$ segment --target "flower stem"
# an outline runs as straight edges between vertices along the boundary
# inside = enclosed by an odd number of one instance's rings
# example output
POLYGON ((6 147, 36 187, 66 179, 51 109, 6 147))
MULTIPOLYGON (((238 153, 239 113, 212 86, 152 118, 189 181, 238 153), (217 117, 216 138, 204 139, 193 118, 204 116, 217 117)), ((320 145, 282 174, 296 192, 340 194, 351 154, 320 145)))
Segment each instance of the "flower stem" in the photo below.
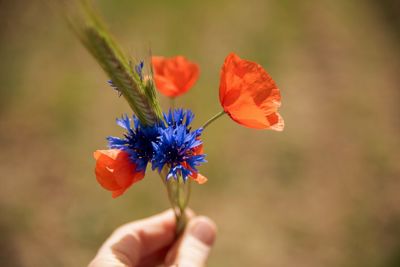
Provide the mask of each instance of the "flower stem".
POLYGON ((223 109, 222 111, 218 113, 208 120, 202 127, 204 129, 209 125, 220 117, 225 114, 225 112, 223 109))
POLYGON ((160 176, 166 186, 169 201, 175 214, 176 222, 176 236, 180 236, 183 232, 186 226, 187 222, 187 217, 185 211, 189 201, 190 195, 190 180, 184 182, 181 175, 179 175, 177 180, 171 178, 168 180, 165 179, 166 175, 168 172, 168 168, 164 168, 160 174, 160 176))
POLYGON ((185 211, 186 207, 188 204, 190 193, 190 180, 185 182, 183 180, 182 176, 178 176, 178 181, 175 181, 177 186, 176 197, 179 211, 179 215, 177 216, 176 231, 177 236, 179 236, 184 230, 186 226, 187 222, 187 217, 185 211))

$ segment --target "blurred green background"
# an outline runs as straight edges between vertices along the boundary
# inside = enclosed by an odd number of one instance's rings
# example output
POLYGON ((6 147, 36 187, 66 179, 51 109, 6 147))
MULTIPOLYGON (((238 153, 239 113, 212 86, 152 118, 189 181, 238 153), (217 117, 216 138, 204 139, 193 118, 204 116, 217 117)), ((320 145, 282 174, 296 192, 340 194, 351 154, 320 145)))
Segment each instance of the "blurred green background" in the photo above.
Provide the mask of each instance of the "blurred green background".
MULTIPOLYGON (((99 0, 95 3, 114 34, 127 53, 136 58, 146 55, 147 47, 151 46, 153 54, 169 56, 183 54, 201 66, 201 78, 190 92, 178 100, 178 105, 191 108, 196 114, 195 127, 220 110, 218 98, 219 71, 225 56, 232 51, 247 59, 260 63, 268 70, 281 89, 283 100, 281 112, 287 123, 283 133, 252 130, 237 125, 226 117, 210 127, 203 136, 209 163, 200 169, 210 179, 206 185, 194 187, 191 206, 196 212, 214 218, 219 228, 218 239, 209 261, 209 266, 294 266, 303 267, 331 266, 400 267, 400 48, 400 6, 398 1, 339 0, 335 1, 220 0, 172 1, 113 1, 99 0)), ((159 212, 170 207, 158 175, 148 172, 144 180, 134 186, 123 196, 114 200, 95 181, 92 151, 106 147, 105 136, 122 134, 114 122, 116 117, 130 110, 127 104, 106 84, 107 78, 97 64, 71 33, 57 11, 45 1, 0 0, 0 175, 0 266, 85 266, 108 235, 121 224, 159 212)), ((169 105, 167 100, 161 97, 164 109, 169 105)))

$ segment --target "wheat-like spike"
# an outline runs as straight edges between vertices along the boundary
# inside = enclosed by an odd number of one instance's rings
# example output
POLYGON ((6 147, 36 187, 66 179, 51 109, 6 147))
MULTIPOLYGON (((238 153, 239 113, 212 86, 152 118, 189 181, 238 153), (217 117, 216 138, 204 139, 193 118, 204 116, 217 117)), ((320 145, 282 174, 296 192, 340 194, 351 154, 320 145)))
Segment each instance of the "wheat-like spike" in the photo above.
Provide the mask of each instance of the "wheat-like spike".
POLYGON ((148 61, 148 67, 149 78, 146 83, 145 86, 145 93, 149 100, 150 100, 151 104, 156 112, 158 116, 162 117, 162 112, 160 108, 160 106, 158 102, 156 90, 153 78, 154 76, 152 62, 152 55, 151 48, 149 48, 149 52, 147 61, 148 61))
POLYGON ((86 2, 82 2, 83 9, 85 13, 85 22, 78 24, 70 20, 70 23, 80 39, 85 46, 98 62, 127 101, 141 122, 146 125, 152 125, 161 119, 161 110, 155 94, 149 94, 148 86, 142 83, 136 73, 132 71, 127 59, 113 40, 94 12, 86 2))
POLYGON ((92 29, 87 29, 86 33, 89 38, 89 42, 87 45, 90 51, 99 62, 103 68, 109 75, 114 84, 116 85, 128 102, 138 117, 144 124, 151 125, 155 123, 158 119, 157 113, 154 109, 154 99, 149 99, 143 91, 140 85, 140 82, 133 78, 134 74, 129 71, 116 56, 109 45, 108 46, 105 39, 100 36, 92 29))

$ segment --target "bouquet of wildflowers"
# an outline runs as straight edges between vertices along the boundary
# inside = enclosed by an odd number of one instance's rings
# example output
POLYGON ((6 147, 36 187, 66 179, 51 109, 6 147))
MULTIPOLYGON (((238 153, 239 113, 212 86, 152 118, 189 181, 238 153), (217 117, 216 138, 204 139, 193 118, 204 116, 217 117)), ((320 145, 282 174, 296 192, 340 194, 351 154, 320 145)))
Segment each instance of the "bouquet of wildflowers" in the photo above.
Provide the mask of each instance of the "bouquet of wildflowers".
POLYGON ((88 50, 95 58, 110 78, 109 83, 129 103, 134 115, 125 115, 116 120, 118 126, 123 128, 124 133, 120 137, 111 136, 107 137, 108 149, 94 151, 94 157, 96 161, 95 172, 98 183, 104 188, 112 193, 113 198, 121 196, 128 188, 145 177, 146 171, 152 170, 158 172, 166 188, 167 194, 177 219, 177 234, 183 230, 186 222, 185 211, 189 201, 191 180, 200 184, 207 182, 207 178, 198 172, 198 167, 206 161, 201 137, 207 126, 221 116, 228 115, 233 121, 249 128, 282 131, 285 123, 277 111, 280 106, 280 92, 275 83, 269 75, 259 64, 242 59, 234 53, 229 54, 223 63, 220 74, 219 97, 222 110, 196 130, 191 125, 195 115, 191 111, 178 108, 174 108, 162 113, 157 97, 156 90, 173 100, 191 89, 199 77, 199 66, 182 56, 168 58, 162 57, 153 57, 147 62, 140 60, 136 62, 127 59, 88 4, 83 3, 84 17, 69 17, 70 24, 88 50))

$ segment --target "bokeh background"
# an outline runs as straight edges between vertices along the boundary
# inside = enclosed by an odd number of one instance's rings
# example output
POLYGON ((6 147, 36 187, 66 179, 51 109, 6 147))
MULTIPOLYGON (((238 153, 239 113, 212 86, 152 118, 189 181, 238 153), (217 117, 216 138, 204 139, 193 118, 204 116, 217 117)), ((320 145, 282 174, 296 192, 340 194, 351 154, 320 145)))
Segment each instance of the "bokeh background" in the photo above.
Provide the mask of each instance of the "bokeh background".
MULTIPOLYGON (((146 55, 149 45, 155 55, 184 55, 201 65, 201 77, 196 86, 186 95, 179 99, 177 105, 191 108, 197 115, 194 124, 198 126, 220 109, 218 98, 219 71, 225 56, 232 50, 244 58, 259 62, 269 71, 281 89, 283 97, 281 112, 287 124, 283 133, 252 130, 237 125, 226 117, 210 127, 203 137, 209 162, 200 171, 210 178, 207 184, 195 187, 190 206, 197 212, 214 218, 219 228, 218 239, 209 261, 209 266, 293 266, 400 267, 400 71, 400 6, 397 0, 276 1, 270 0, 121 1, 97 0, 96 4, 117 40, 132 57, 139 58, 146 55)), ((129 107, 106 83, 107 77, 66 26, 59 13, 47 1, 0 0, 0 265, 5 266, 86 266, 104 239, 118 226, 126 222, 158 213, 170 206, 157 174, 149 172, 144 180, 134 186, 123 196, 115 200, 95 182, 93 151, 106 147, 105 136, 122 134, 114 121, 117 116, 130 111, 129 107)), ((168 107, 168 101, 161 97, 164 109, 168 107)))

